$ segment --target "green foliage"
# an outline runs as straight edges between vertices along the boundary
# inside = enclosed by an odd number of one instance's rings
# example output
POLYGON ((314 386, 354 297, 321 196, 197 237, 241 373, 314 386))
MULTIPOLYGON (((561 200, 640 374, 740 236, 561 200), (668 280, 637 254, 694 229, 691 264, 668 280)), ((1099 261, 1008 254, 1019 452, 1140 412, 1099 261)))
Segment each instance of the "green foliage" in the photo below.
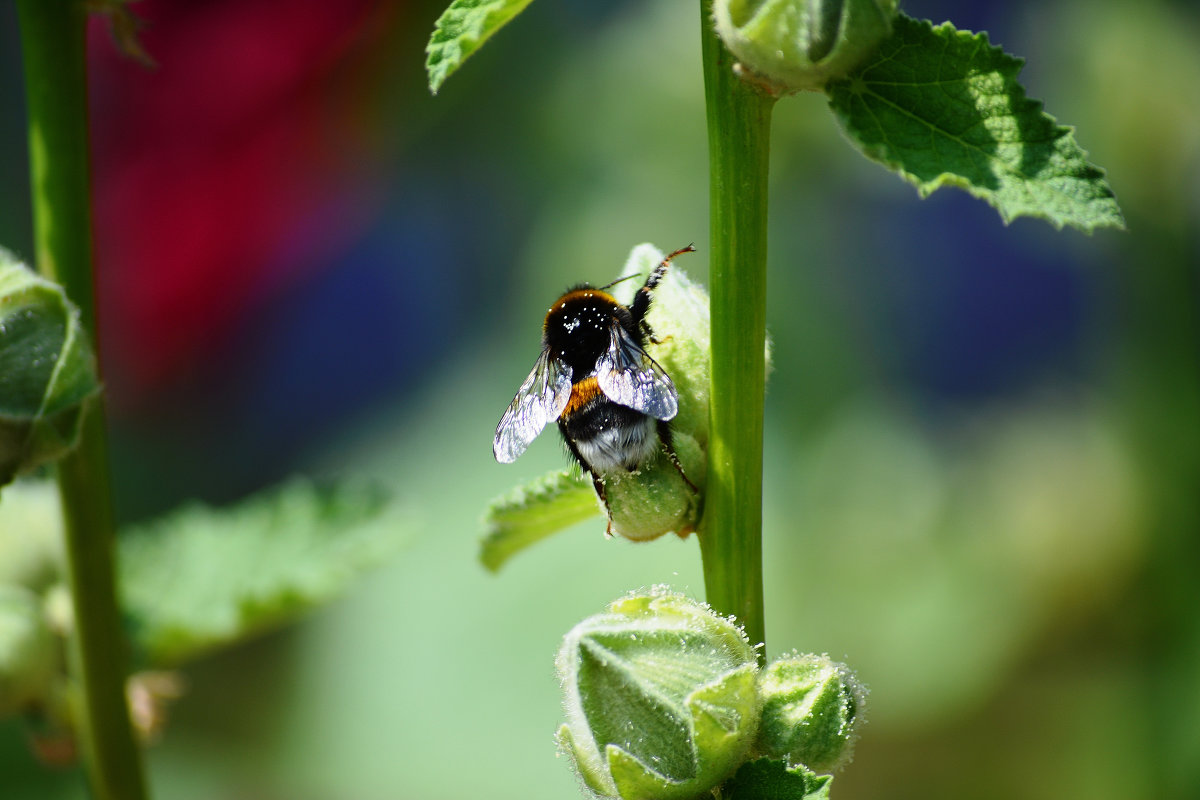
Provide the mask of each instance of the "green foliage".
POLYGON ((481 544, 480 560, 491 571, 496 572, 515 554, 541 540, 568 527, 596 515, 600 510, 595 493, 589 482, 574 471, 562 470, 549 473, 515 489, 491 502, 485 513, 486 534, 481 544))
MULTIPOLYGON (((290 621, 340 592, 351 580, 395 550, 412 524, 390 510, 383 493, 361 487, 317 487, 298 479, 229 508, 216 509, 195 505, 126 532, 117 540, 123 615, 146 666, 159 667, 176 665, 290 621)), ((57 705, 54 687, 64 682, 61 637, 70 634, 78 622, 53 599, 67 594, 61 548, 62 512, 51 482, 22 479, 10 488, 0 509, 0 717, 31 709, 47 713, 57 705)), ((60 720, 74 736, 70 721, 60 720)))
POLYGON ((828 800, 832 777, 828 775, 818 775, 801 766, 789 767, 784 762, 767 758, 746 762, 722 788, 720 800, 828 800))
POLYGON ((715 26, 725 44, 741 61, 778 91, 820 90, 830 78, 840 77, 870 55, 878 43, 891 32, 891 21, 896 12, 896 0, 716 0, 713 5, 715 26))
POLYGON ((376 491, 345 487, 320 489, 298 479, 269 494, 256 496, 232 508, 187 507, 121 536, 120 567, 123 608, 134 629, 134 639, 153 665, 175 664, 290 620, 332 597, 361 572, 395 550, 408 526, 386 511, 384 498, 376 491))
POLYGON ((0 486, 8 483, 18 474, 62 456, 76 444, 84 401, 99 391, 92 352, 80 324, 78 312, 60 287, 34 273, 0 248, 0 486))
POLYGON ((448 76, 457 70, 461 64, 495 33, 529 5, 532 0, 454 0, 435 24, 435 29, 426 48, 427 57, 426 65, 431 93, 436 94, 448 76))
POLYGON ((989 44, 987 35, 956 30, 950 23, 934 25, 901 15, 894 20, 892 36, 883 41, 875 55, 845 78, 828 84, 829 102, 851 141, 866 155, 893 170, 915 185, 922 197, 945 185, 960 187, 995 206, 1006 223, 1020 216, 1042 217, 1057 228, 1067 224, 1088 232, 1098 227, 1124 227, 1123 218, 1102 170, 1087 162, 1071 131, 1043 112, 1041 102, 1027 98, 1016 77, 1024 62, 989 44))

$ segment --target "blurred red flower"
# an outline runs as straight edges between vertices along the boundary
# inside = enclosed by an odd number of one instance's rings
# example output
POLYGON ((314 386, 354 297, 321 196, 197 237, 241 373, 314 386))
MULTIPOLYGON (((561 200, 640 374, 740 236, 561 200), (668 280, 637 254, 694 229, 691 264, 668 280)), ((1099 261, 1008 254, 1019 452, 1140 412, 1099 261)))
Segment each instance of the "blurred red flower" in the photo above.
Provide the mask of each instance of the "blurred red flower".
POLYGON ((219 0, 212 2, 149 0, 132 6, 145 23, 140 41, 158 66, 150 69, 116 51, 102 17, 95 20, 90 35, 96 248, 101 340, 110 387, 119 405, 135 407, 161 385, 180 377, 204 350, 217 344, 235 322, 281 286, 320 266, 331 247, 344 240, 362 214, 363 177, 352 110, 356 76, 353 57, 366 49, 383 13, 374 0, 219 0))

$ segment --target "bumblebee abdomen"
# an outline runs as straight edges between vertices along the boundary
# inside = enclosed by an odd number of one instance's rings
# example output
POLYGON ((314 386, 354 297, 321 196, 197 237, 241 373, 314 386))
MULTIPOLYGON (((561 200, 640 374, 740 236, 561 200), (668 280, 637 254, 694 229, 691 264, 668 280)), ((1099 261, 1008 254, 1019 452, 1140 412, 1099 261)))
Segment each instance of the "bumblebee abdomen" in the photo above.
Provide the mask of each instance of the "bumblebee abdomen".
MULTIPOLYGON (((565 410, 559 420, 561 432, 588 467, 596 472, 603 473, 621 469, 629 471, 635 470, 651 456, 659 445, 655 420, 645 414, 610 401, 598 389, 590 400, 574 409, 565 410)), ((595 382, 593 377, 579 383, 595 382)))
POLYGON ((566 419, 580 412, 590 403, 602 395, 597 378, 593 375, 573 384, 570 397, 560 416, 566 419))

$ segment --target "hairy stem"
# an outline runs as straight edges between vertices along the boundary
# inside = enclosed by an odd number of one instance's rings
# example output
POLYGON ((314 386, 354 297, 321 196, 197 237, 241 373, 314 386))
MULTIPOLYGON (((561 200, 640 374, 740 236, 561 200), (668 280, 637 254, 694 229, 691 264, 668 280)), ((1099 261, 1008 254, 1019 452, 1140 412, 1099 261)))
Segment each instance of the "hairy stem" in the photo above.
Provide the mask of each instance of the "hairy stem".
POLYGON ((717 611, 736 615, 753 642, 765 642, 762 567, 762 470, 767 228, 767 186, 770 121, 774 100, 740 80, 733 72, 733 59, 713 31, 711 0, 702 0, 702 56, 705 85, 710 171, 710 277, 712 336, 710 431, 705 509, 699 532, 707 599, 717 611))
MULTIPOLYGON (((100 800, 140 800, 147 797, 139 749, 134 738, 125 696, 126 650, 116 599, 114 550, 115 536, 109 485, 109 469, 102 402, 93 401, 85 411, 79 447, 59 462, 58 480, 63 511, 66 557, 74 611, 73 662, 84 698, 80 726, 93 794, 100 800)), ((40 272, 61 284, 80 310, 85 329, 95 334, 96 322, 92 272, 85 29, 86 12, 83 0, 17 0, 26 79, 36 256, 40 272)))

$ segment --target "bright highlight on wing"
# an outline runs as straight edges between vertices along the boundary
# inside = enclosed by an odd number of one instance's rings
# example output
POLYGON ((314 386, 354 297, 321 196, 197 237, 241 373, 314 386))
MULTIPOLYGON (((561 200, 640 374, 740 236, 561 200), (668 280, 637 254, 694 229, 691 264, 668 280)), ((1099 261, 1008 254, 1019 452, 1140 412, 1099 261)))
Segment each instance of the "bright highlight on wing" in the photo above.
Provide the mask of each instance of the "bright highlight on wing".
POLYGON ((559 417, 570 398, 572 386, 572 371, 570 367, 551 357, 548 350, 544 350, 531 372, 519 389, 496 429, 493 446, 494 456, 499 463, 512 463, 522 454, 548 423, 559 417))
POLYGON ((633 409, 658 420, 669 420, 676 416, 678 409, 677 392, 670 378, 661 368, 620 325, 613 325, 610 332, 611 338, 610 348, 597 359, 595 373, 599 387, 606 397, 616 403, 633 409))

